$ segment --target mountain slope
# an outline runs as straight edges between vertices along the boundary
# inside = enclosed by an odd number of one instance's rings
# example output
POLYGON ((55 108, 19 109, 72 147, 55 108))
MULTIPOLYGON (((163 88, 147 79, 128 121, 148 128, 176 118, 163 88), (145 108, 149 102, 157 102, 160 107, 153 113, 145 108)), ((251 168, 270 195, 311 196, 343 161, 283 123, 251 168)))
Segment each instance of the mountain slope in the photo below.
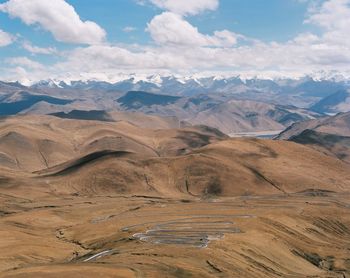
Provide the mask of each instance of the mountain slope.
MULTIPOLYGON (((127 111, 138 112, 155 115, 176 117, 181 121, 213 126, 226 133, 240 133, 270 131, 278 131, 295 122, 321 116, 318 113, 288 105, 283 105, 278 103, 292 103, 306 107, 310 104, 320 100, 322 95, 326 96, 333 93, 335 89, 340 90, 346 88, 346 83, 331 81, 316 81, 311 79, 299 80, 266 80, 254 79, 242 80, 238 77, 228 78, 211 77, 203 78, 180 78, 155 76, 147 79, 130 79, 111 84, 107 82, 91 81, 79 81, 67 83, 52 80, 41 82, 28 88, 17 84, 3 83, 4 92, 0 92, 2 115, 25 114, 53 114, 60 113, 71 114, 65 117, 79 117, 71 115, 74 110, 85 111, 127 111), (254 105, 258 107, 265 107, 257 111, 253 109, 254 105), (246 111, 239 109, 241 104, 246 111)), ((62 118, 66 115, 59 114, 62 118)), ((93 117, 89 119, 97 119, 93 117)))
POLYGON ((334 116, 329 116, 307 121, 299 122, 294 124, 282 132, 276 139, 281 139, 286 140, 293 136, 295 136, 301 133, 306 129, 313 130, 320 132, 338 135, 343 136, 350 136, 350 112, 346 113, 340 113, 334 116))
MULTIPOLYGON (((83 165, 79 162, 86 159, 81 158, 66 165, 62 165, 56 168, 45 170, 40 173, 50 180, 50 184, 57 190, 63 186, 71 193, 78 192, 85 194, 99 194, 114 193, 176 197, 194 196, 199 197, 280 194, 298 192, 309 190, 326 190, 340 192, 349 191, 350 185, 350 166, 338 160, 307 147, 295 143, 275 141, 247 139, 231 139, 208 145, 185 155, 165 157, 144 158, 128 154, 115 156, 111 155, 88 161, 83 165), (66 186, 70 184, 74 184, 74 189, 66 186), (72 170, 72 165, 80 165, 72 170)), ((99 152, 90 156, 98 157, 99 152)))
POLYGON ((341 192, 348 191, 350 184, 350 166, 342 161, 308 147, 290 142, 252 139, 230 139, 218 130, 203 126, 174 129, 145 129, 124 121, 112 122, 63 119, 49 116, 23 116, 7 118, 0 123, 0 167, 29 176, 35 177, 36 183, 44 185, 57 193, 82 194, 129 194, 174 197, 199 197, 280 194, 311 190, 327 190, 341 192))
POLYGON ((288 140, 307 145, 343 160, 350 163, 350 112, 346 113, 341 113, 335 116, 318 119, 294 124, 279 135, 276 139, 283 140, 288 140))
POLYGON ((199 127, 190 127, 182 129, 174 129, 164 130, 158 128, 172 125, 171 121, 167 119, 163 121, 158 117, 150 117, 148 125, 153 121, 153 128, 142 128, 124 120, 115 122, 61 119, 53 116, 18 116, 5 118, 0 124, 0 166, 5 166, 13 169, 17 169, 27 172, 31 172, 49 168, 76 158, 100 151, 122 151, 140 154, 144 157, 153 157, 182 154, 215 141, 227 137, 215 129, 199 127))
POLYGON ((30 93, 28 92, 22 91, 17 93, 4 95, 5 96, 0 97, 0 116, 7 115, 14 115, 19 113, 23 111, 40 102, 43 102, 58 105, 65 105, 73 102, 72 100, 66 99, 62 99, 49 96, 45 95, 39 95, 30 93))
POLYGON ((320 116, 316 113, 310 113, 309 111, 289 106, 282 106, 246 100, 229 100, 231 101, 216 105, 210 108, 200 112, 188 121, 193 124, 203 123, 210 126, 217 128, 228 134, 240 132, 266 131, 281 130, 293 123, 299 121, 314 118, 320 116))
POLYGON ((189 98, 181 97, 182 98, 139 92, 129 92, 117 101, 121 103, 121 109, 129 111, 136 111, 148 114, 166 116, 174 116, 183 121, 196 125, 204 125, 211 126, 218 129, 227 134, 258 131, 271 131, 282 130, 294 122, 316 118, 320 116, 318 113, 290 106, 284 106, 248 100, 224 99, 219 96, 213 97, 214 96, 200 95, 189 98))
POLYGON ((104 111, 94 110, 87 111, 77 110, 73 110, 68 113, 61 112, 55 113, 50 114, 50 115, 61 118, 66 119, 89 120, 104 121, 113 121, 113 120, 108 113, 104 111))
POLYGON ((314 148, 329 154, 334 155, 338 158, 349 163, 350 163, 350 137, 342 136, 338 135, 319 132, 312 130, 305 130, 300 134, 292 137, 288 140, 301 144, 313 146, 314 148))
POLYGON ((323 99, 318 102, 311 107, 311 110, 321 113, 327 113, 332 114, 342 112, 346 112, 350 111, 350 91, 348 90, 340 90, 335 93, 330 95, 323 99))
POLYGON ((167 105, 175 102, 181 97, 176 97, 167 95, 163 95, 155 94, 139 91, 130 91, 127 93, 122 97, 117 100, 121 105, 123 107, 127 109, 136 109, 141 108, 144 106, 148 107, 154 105, 167 105))

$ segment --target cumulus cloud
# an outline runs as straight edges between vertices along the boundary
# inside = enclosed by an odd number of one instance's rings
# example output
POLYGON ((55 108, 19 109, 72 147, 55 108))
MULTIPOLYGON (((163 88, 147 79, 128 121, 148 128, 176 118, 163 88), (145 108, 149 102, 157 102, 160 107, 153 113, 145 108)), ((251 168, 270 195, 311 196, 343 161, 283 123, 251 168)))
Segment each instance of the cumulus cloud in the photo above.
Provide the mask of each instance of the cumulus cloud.
POLYGON ((195 46, 218 46, 216 47, 224 46, 228 47, 236 44, 238 38, 244 36, 233 33, 227 30, 219 31, 214 32, 213 36, 203 34, 199 32, 197 28, 193 26, 180 15, 170 12, 165 12, 154 17, 148 25, 147 30, 151 35, 152 39, 159 45, 195 46))
POLYGON ((165 12, 161 14, 154 17, 148 25, 147 29, 151 35, 154 41, 159 44, 196 45, 207 45, 207 39, 205 35, 200 34, 197 28, 196 28, 186 21, 179 15, 169 12, 165 12))
POLYGON ((19 66, 24 67, 28 69, 39 70, 43 70, 44 68, 44 66, 40 63, 30 59, 26 57, 12 57, 14 58, 10 58, 6 59, 6 62, 11 65, 19 66))
POLYGON ((219 5, 219 0, 150 0, 151 3, 162 9, 175 13, 182 15, 195 15, 203 12, 207 10, 212 11, 217 9, 219 5))
POLYGON ((310 12, 310 17, 304 22, 313 24, 318 26, 324 29, 325 31, 321 38, 327 43, 332 44, 350 45, 350 38, 348 34, 350 29, 350 0, 329 0, 318 6, 313 5, 309 12, 310 12))
POLYGON ((221 30, 223 31, 216 31, 214 32, 214 36, 212 37, 213 43, 213 45, 224 47, 229 47, 233 46, 237 44, 239 39, 244 40, 248 39, 244 36, 240 34, 234 33, 230 31, 226 30, 221 30))
MULTIPOLYGON (((66 59, 43 70, 38 67, 30 72, 34 76, 66 78, 68 74, 70 79, 87 78, 96 78, 106 80, 112 80, 118 73, 155 73, 168 72, 180 74, 191 74, 197 72, 247 72, 262 76, 278 72, 291 76, 309 74, 318 71, 335 71, 350 74, 350 40, 348 34, 350 14, 349 0, 328 0, 312 6, 304 23, 315 25, 320 28, 318 33, 309 32, 300 34, 286 42, 265 42, 247 38, 242 35, 226 30, 216 31, 211 34, 203 34, 194 26, 187 21, 185 16, 179 12, 166 11, 154 17, 149 23, 147 29, 155 43, 150 45, 127 46, 102 44, 76 48, 65 53, 66 59)), ((17 66, 24 68, 30 65, 30 61, 17 60, 17 66)))
POLYGON ((149 69, 185 68, 187 63, 176 55, 171 55, 167 51, 154 48, 143 48, 138 51, 132 51, 118 46, 102 45, 94 45, 89 47, 79 48, 69 52, 69 57, 66 61, 56 64, 55 67, 59 71, 63 71, 69 68, 70 71, 75 71, 77 72, 82 71, 83 67, 86 71, 98 71, 102 72, 111 70, 126 70, 149 69))
POLYGON ((350 19, 350 0, 329 0, 318 6, 316 5, 312 5, 309 10, 309 18, 304 22, 310 23, 314 23, 312 24, 318 25, 328 30, 343 30, 349 27, 350 19))
MULTIPOLYGON (((136 51, 127 50, 109 46, 109 50, 92 51, 91 47, 87 50, 81 50, 74 55, 83 55, 86 62, 94 58, 94 65, 109 71, 114 68, 120 72, 120 68, 139 70, 150 68, 156 71, 169 70, 173 72, 184 71, 188 72, 209 71, 250 71, 258 73, 277 71, 294 73, 307 74, 320 70, 331 71, 349 72, 350 56, 350 43, 348 32, 350 13, 349 0, 326 0, 317 5, 312 5, 305 22, 311 24, 319 26, 321 30, 320 34, 303 33, 284 43, 270 42, 262 42, 258 40, 251 39, 227 30, 217 31, 211 35, 203 34, 194 26, 189 23, 180 13, 166 12, 154 17, 148 25, 147 29, 157 46, 152 47, 148 46, 141 47, 136 51), (124 55, 115 55, 122 52, 124 55)), ((80 58, 76 60, 70 59, 69 64, 78 65, 80 58)))
POLYGON ((0 47, 3 47, 11 44, 14 40, 13 36, 7 33, 0 29, 0 47))
POLYGON ((73 6, 72 6, 63 0, 51 0, 47 1, 39 0, 10 0, 0 5, 0 11, 6 12, 13 17, 20 18, 25 24, 30 25, 39 24, 44 29, 52 33, 57 41, 69 43, 94 44, 99 43, 105 39, 106 33, 99 25, 91 21, 82 21, 73 6))

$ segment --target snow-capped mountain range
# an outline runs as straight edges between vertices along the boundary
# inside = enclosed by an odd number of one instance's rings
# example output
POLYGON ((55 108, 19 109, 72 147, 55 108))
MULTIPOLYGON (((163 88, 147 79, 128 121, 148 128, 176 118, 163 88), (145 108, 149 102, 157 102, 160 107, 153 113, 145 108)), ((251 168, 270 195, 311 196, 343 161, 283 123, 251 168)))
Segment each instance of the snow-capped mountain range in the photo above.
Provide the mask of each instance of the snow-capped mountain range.
POLYGON ((318 78, 306 77, 299 79, 261 79, 257 78, 245 79, 239 76, 229 77, 227 78, 222 76, 200 77, 193 76, 189 77, 163 76, 158 75, 146 76, 137 76, 135 75, 112 83, 104 81, 94 80, 67 81, 54 79, 44 80, 34 83, 30 87, 35 89, 42 88, 55 88, 85 90, 112 90, 124 92, 131 91, 143 91, 176 95, 196 95, 204 93, 225 93, 238 94, 256 91, 263 93, 281 93, 285 94, 292 93, 297 93, 307 95, 311 94, 323 96, 328 93, 334 93, 334 90, 350 87, 350 81, 339 76, 334 76, 331 78, 318 78))

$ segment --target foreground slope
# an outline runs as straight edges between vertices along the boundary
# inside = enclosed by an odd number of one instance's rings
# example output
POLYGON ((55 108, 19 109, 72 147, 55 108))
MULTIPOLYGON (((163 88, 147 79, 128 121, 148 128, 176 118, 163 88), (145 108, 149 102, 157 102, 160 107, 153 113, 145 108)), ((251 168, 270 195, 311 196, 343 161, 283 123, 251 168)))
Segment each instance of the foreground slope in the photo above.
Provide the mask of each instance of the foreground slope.
MULTIPOLYGON (((214 129, 203 126, 174 129, 157 129, 157 123, 166 124, 158 117, 153 128, 140 127, 127 121, 114 122, 62 119, 49 116, 25 116, 2 119, 0 123, 1 148, 0 179, 0 277, 212 277, 241 277, 245 278, 296 277, 344 278, 350 275, 349 257, 350 233, 349 211, 350 165, 340 160, 311 148, 293 142, 253 139, 231 139, 214 129)), ((140 124, 151 125, 153 118, 149 123, 146 117, 140 124)))
POLYGON ((7 196, 1 194, 0 235, 0 244, 2 251, 0 257, 0 277, 179 277, 241 277, 246 278, 309 277, 332 278, 348 277, 350 273, 349 256, 350 233, 349 210, 349 195, 314 191, 290 195, 277 195, 260 197, 223 198, 212 200, 177 199, 112 196, 61 196, 54 192, 49 196, 15 196, 10 191, 6 191, 7 196))

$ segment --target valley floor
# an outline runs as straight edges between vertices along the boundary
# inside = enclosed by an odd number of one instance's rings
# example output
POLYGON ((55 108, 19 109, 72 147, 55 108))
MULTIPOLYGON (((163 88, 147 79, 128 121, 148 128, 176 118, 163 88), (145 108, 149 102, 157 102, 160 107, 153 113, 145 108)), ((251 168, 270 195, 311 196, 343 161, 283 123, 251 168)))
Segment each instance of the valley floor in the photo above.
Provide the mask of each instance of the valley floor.
POLYGON ((0 198, 0 277, 223 277, 350 277, 350 195, 333 193, 322 191, 312 191, 296 194, 257 197, 249 196, 232 198, 186 199, 173 199, 145 196, 103 196, 87 197, 76 195, 56 196, 52 193, 34 197, 30 194, 25 197, 3 189, 0 198))

